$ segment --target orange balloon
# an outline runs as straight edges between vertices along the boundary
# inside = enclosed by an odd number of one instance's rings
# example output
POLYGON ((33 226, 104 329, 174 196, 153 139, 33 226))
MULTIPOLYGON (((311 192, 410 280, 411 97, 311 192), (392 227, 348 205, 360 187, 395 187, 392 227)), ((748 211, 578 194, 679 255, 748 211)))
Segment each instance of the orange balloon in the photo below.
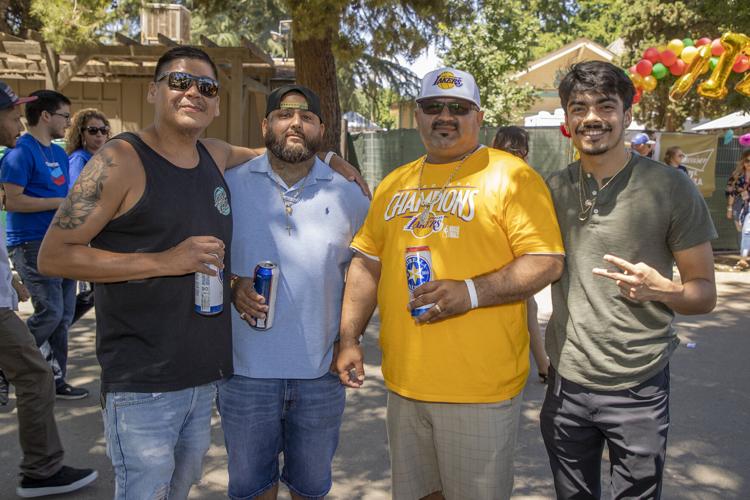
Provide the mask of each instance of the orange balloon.
POLYGON ((648 92, 650 92, 654 90, 657 86, 657 81, 654 76, 650 75, 643 77, 643 81, 642 85, 644 90, 648 92))
POLYGON ((750 45, 750 37, 740 33, 726 32, 721 38, 721 44, 724 49, 718 63, 709 78, 699 85, 697 91, 701 96, 714 99, 721 99, 725 98, 728 92, 726 86, 726 82, 729 77, 737 55, 742 52, 743 48, 750 45))
POLYGON ((639 73, 633 73, 629 75, 632 82, 636 89, 641 88, 643 88, 644 79, 643 75, 642 77, 639 73))

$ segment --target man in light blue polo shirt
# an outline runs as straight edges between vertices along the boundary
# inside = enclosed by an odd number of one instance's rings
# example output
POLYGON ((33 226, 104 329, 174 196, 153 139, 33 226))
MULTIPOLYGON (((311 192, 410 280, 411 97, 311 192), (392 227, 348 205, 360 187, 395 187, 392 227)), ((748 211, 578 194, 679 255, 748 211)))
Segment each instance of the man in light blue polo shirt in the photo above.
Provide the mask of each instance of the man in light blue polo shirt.
POLYGON ((219 385, 219 404, 229 461, 229 498, 276 499, 279 478, 288 486, 293 498, 324 497, 332 487, 331 464, 335 452, 345 403, 344 387, 330 370, 335 355, 345 274, 352 256, 349 244, 365 218, 369 203, 357 186, 334 174, 315 154, 320 146, 324 129, 318 96, 304 86, 284 86, 269 94, 263 131, 268 153, 225 173, 230 190, 234 228, 232 245, 233 299, 237 311, 233 311, 234 376, 219 385), (261 331, 250 327, 268 311, 252 288, 252 274, 257 263, 267 260, 277 263, 280 273, 274 322, 270 329, 261 331), (280 475, 278 454, 284 452, 284 467, 280 475))

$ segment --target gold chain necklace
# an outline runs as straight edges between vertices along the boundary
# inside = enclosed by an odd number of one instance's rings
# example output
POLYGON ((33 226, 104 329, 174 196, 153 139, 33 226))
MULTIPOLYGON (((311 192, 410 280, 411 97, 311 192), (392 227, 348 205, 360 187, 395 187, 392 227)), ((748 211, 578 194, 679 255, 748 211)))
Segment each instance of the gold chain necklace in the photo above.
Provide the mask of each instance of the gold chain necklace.
POLYGON ((293 205, 300 201, 304 189, 308 178, 311 172, 308 172, 304 179, 302 186, 299 189, 294 197, 290 197, 289 202, 285 196, 285 192, 279 183, 277 186, 282 204, 284 207, 284 211, 286 223, 286 228, 289 236, 291 236, 291 227, 290 218, 293 212, 293 205))
POLYGON ((587 192, 587 188, 584 187, 583 173, 583 167, 579 163, 579 175, 578 184, 579 204, 580 208, 578 216, 578 220, 581 222, 586 222, 589 218, 594 209, 598 196, 604 189, 608 187, 617 176, 623 171, 630 161, 631 157, 631 153, 627 153, 626 161, 620 169, 603 185, 597 189, 596 194, 589 198, 586 196, 587 192))
MULTIPOLYGON (((444 192, 447 187, 452 181, 455 175, 467 159, 475 152, 483 146, 480 145, 462 158, 458 165, 454 168, 446 182, 444 183, 437 196, 433 196, 431 201, 427 201, 425 197, 422 197, 420 204, 421 212, 419 216, 419 225, 425 225, 429 219, 433 206, 441 199, 444 192)), ((420 170, 418 182, 418 192, 422 192, 422 180, 424 168, 426 161, 427 155, 424 155, 421 159, 420 166, 420 170)))

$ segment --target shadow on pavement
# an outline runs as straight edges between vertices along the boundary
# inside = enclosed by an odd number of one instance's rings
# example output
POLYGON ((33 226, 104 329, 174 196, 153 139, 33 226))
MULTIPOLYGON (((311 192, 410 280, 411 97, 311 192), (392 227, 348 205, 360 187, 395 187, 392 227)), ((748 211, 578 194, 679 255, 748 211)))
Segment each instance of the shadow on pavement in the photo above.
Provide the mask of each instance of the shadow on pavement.
MULTIPOLYGON (((719 307, 709 315, 676 318, 675 325, 682 342, 672 360, 671 424, 663 499, 750 499, 750 437, 747 430, 750 419, 750 392, 745 389, 750 372, 747 356, 750 351, 750 274, 716 273, 720 283, 719 307), (688 348, 686 342, 695 342, 694 348, 688 348)), ((390 477, 385 420, 386 391, 380 371, 380 353, 376 343, 380 319, 376 316, 369 326, 365 341, 367 380, 363 389, 349 391, 339 447, 334 463, 334 485, 329 498, 378 500, 390 498, 390 477)), ((91 397, 77 401, 58 401, 55 408, 66 454, 66 464, 98 468, 101 477, 91 487, 57 499, 100 500, 111 498, 114 490, 113 477, 105 451, 99 403, 99 369, 95 357, 95 316, 90 312, 70 330, 69 382, 90 389, 91 397)), ((516 456, 516 481, 513 497, 519 499, 553 499, 554 493, 547 458, 538 428, 538 416, 546 387, 536 381, 536 368, 533 364, 525 392, 516 456)), ((14 499, 20 459, 14 397, 8 406, 0 408, 0 499, 14 499)), ((214 414, 212 444, 205 462, 204 479, 191 493, 191 499, 214 500, 226 498, 226 458, 218 415, 214 414)), ((603 481, 608 481, 608 464, 603 461, 603 481)), ((289 499, 284 487, 279 498, 289 499)), ((30 312, 29 306, 24 304, 23 317, 30 312)))

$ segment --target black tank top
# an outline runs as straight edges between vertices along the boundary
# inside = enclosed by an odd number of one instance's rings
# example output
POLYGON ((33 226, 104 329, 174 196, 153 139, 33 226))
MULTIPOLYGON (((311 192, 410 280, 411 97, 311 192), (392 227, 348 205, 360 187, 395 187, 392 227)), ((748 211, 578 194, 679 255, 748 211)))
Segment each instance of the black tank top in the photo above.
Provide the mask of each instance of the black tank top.
MULTIPOLYGON (((223 312, 214 316, 204 316, 194 312, 194 274, 99 284, 94 287, 97 325, 97 356, 102 369, 102 392, 168 392, 206 384, 231 375, 233 370, 232 359, 231 306, 229 280, 225 278, 223 312)), ((214 235, 226 244, 225 269, 230 269, 230 254, 232 231, 229 191, 221 173, 205 147, 199 142, 197 146, 200 160, 196 168, 189 169, 179 168, 158 154, 133 133, 123 133, 114 138, 128 142, 136 150, 145 171, 146 182, 143 196, 128 212, 110 221, 91 242, 92 247, 120 253, 159 252, 170 249, 190 236, 214 235)))

